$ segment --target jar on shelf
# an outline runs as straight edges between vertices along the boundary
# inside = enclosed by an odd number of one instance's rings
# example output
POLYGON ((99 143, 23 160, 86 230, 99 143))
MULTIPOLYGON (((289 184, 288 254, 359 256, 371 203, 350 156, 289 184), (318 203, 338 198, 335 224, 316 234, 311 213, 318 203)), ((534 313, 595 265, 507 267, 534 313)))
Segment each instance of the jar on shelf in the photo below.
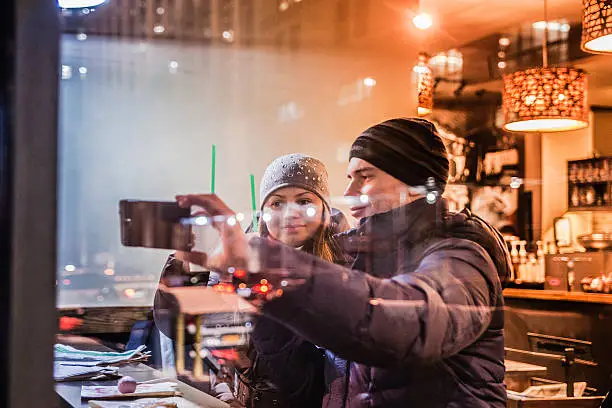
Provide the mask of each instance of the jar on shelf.
POLYGON ((573 186, 572 188, 570 201, 572 206, 577 207, 580 205, 580 199, 579 190, 577 186, 573 186))
POLYGON ((585 171, 584 178, 586 182, 590 182, 594 181, 594 168, 593 163, 588 163, 588 164, 585 171))
POLYGON ((574 183, 577 181, 577 177, 578 167, 576 163, 573 163, 570 165, 568 177, 570 182, 574 183))

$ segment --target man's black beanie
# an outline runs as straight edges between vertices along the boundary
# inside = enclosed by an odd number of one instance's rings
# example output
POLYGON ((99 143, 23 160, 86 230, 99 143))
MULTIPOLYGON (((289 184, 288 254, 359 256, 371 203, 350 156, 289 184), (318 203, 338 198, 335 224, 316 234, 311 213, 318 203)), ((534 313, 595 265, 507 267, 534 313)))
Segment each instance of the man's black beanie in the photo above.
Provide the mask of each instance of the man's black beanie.
POLYGON ((447 181, 449 170, 449 165, 446 148, 434 125, 427 120, 416 118, 398 118, 385 121, 373 126, 366 130, 356 139, 351 148, 350 158, 356 157, 366 161, 410 186, 424 186, 428 184, 428 180, 433 179, 437 190, 443 192, 447 181))

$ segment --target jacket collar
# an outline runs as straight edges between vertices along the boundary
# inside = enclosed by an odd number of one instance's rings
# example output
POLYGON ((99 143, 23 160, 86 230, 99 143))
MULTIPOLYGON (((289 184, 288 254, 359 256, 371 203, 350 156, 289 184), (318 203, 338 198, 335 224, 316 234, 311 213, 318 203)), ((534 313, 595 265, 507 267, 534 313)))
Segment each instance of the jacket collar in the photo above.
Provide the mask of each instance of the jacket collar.
POLYGON ((430 204, 424 197, 408 204, 394 209, 387 212, 373 215, 360 220, 360 224, 356 230, 361 235, 366 235, 377 240, 397 239, 399 237, 405 237, 410 241, 417 240, 433 228, 444 219, 447 212, 447 204, 445 199, 439 199, 434 203, 430 204))
POLYGON ((400 240, 406 244, 412 245, 424 239, 442 223, 447 213, 447 202, 441 198, 431 205, 424 198, 384 213, 377 214, 361 219, 358 227, 337 235, 340 244, 346 251, 354 256, 360 252, 378 252, 387 253, 395 248, 400 240))

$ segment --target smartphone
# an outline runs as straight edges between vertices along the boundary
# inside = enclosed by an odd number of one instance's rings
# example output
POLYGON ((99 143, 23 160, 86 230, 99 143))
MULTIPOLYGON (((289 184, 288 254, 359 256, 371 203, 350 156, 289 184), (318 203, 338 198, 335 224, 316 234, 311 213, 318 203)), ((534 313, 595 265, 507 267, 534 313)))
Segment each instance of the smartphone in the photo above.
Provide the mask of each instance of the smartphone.
POLYGON ((120 229, 122 245, 130 247, 140 247, 190 251, 193 246, 193 235, 191 225, 182 223, 182 219, 190 217, 190 208, 180 208, 177 203, 172 201, 150 201, 126 199, 119 201, 120 229))

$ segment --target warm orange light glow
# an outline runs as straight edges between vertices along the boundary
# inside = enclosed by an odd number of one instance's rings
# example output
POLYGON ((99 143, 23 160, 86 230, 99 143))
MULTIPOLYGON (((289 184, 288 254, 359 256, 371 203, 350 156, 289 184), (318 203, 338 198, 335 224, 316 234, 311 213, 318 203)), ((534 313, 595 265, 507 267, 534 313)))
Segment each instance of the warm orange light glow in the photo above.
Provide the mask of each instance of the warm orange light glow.
POLYGON ((112 276, 116 273, 115 272, 113 269, 109 268, 104 270, 104 274, 108 276, 112 276))
POLYGON ((582 26, 582 30, 581 49, 586 52, 597 53, 612 53, 612 5, 610 1, 592 0, 583 0, 584 4, 582 26))
POLYGON ((418 28, 422 30, 423 30, 427 29, 431 27, 433 23, 433 19, 432 18, 429 14, 422 12, 421 12, 413 18, 413 24, 418 28))
POLYGON ((125 289, 124 292, 125 296, 129 298, 133 298, 135 296, 136 292, 134 289, 128 288, 129 289, 125 289))
POLYGON ((503 99, 504 121, 504 129, 517 132, 554 132, 567 131, 588 127, 587 79, 586 74, 581 70, 569 67, 565 68, 537 68, 520 71, 504 76, 504 92, 503 99))
POLYGON ((234 287, 232 284, 228 283, 220 283, 218 284, 213 286, 213 290, 214 290, 219 293, 234 293, 234 287))

